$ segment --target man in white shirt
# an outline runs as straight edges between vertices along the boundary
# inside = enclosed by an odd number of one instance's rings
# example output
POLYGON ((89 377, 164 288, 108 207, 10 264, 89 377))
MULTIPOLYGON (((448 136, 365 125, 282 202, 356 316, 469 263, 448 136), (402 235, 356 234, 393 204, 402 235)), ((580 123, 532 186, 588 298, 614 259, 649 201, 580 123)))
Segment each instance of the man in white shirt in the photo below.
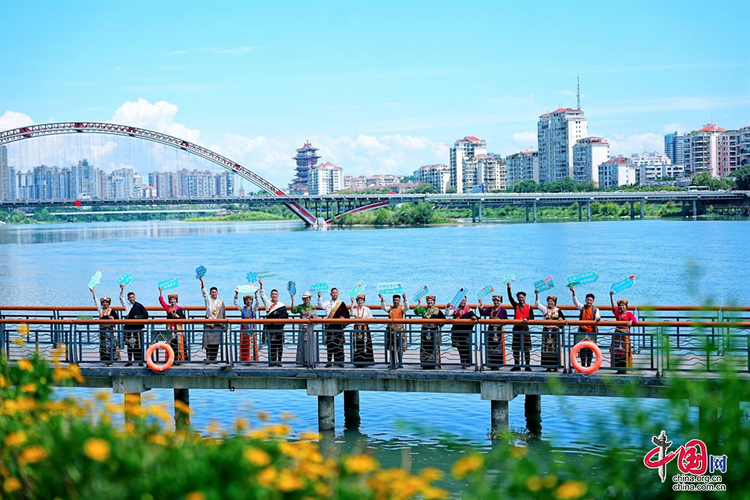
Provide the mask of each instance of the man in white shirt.
MULTIPOLYGON (((269 367, 281 366, 285 338, 284 337, 284 323, 268 323, 264 325, 264 329, 267 334, 269 343, 269 367)), ((259 279, 261 299, 265 307, 267 319, 288 319, 288 312, 286 306, 278 300, 279 294, 276 289, 271 290, 271 298, 270 302, 266 295, 263 284, 263 280, 259 279)))
MULTIPOLYGON (((206 360, 210 363, 216 361, 222 340, 222 336, 225 332, 226 328, 226 323, 218 323, 214 324, 204 324, 203 346, 206 351, 206 360)), ((226 308, 223 300, 218 298, 218 289, 215 287, 211 287, 210 292, 207 292, 204 284, 203 277, 200 277, 201 289, 205 304, 207 319, 226 319, 226 308)))

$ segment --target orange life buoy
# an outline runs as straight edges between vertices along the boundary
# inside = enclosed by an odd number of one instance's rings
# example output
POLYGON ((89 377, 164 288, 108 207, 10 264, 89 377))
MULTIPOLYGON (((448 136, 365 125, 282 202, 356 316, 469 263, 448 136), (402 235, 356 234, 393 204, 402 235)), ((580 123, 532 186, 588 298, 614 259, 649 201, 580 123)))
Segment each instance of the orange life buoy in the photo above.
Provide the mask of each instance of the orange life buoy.
POLYGON ((601 350, 596 343, 590 340, 583 340, 575 345, 571 350, 570 357, 572 366, 579 372, 583 374, 589 374, 593 373, 599 369, 603 360, 603 356, 601 350), (584 348, 593 350, 596 358, 592 366, 586 367, 581 366, 581 365, 577 359, 578 352, 584 348))
POLYGON ((159 342, 149 346, 146 353, 147 366, 152 370, 159 373, 164 372, 170 368, 173 364, 175 359, 174 349, 167 343, 163 342, 159 342), (163 364, 159 365, 154 362, 151 358, 152 355, 156 349, 164 349, 167 353, 167 361, 163 364))

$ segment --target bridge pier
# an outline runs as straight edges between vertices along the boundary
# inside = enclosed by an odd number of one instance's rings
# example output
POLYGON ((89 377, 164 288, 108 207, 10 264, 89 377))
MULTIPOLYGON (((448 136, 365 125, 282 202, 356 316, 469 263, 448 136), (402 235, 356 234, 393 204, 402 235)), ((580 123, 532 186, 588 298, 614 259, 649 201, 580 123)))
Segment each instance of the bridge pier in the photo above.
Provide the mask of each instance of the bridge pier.
POLYGON ((511 383, 499 382, 483 382, 481 385, 481 400, 491 400, 491 424, 490 433, 491 439, 497 439, 509 430, 509 418, 508 403, 515 397, 511 383))
POLYGON ((333 396, 318 396, 318 426, 320 432, 331 431, 335 431, 335 400, 333 396))
POLYGON ((634 201, 631 200, 630 203, 630 218, 632 221, 635 217, 634 201))
POLYGON ((534 222, 537 222, 537 203, 538 202, 534 201, 533 206, 533 216, 534 222))
POLYGON ((179 389, 176 388, 173 390, 174 394, 174 410, 175 426, 176 430, 185 429, 190 427, 190 414, 185 407, 189 407, 189 389, 185 388, 179 389))
POLYGON ((528 202, 526 205, 525 203, 526 213, 526 222, 529 222, 530 219, 529 214, 529 207, 528 202))
POLYGON ((528 430, 533 436, 541 436, 541 424, 542 420, 541 415, 541 395, 525 394, 525 416, 528 430))
POLYGON ((578 216, 580 222, 582 219, 582 207, 581 203, 578 203, 578 216))
POLYGON ((361 422, 360 415, 360 411, 359 390, 344 390, 344 421, 345 428, 352 429, 358 428, 361 422))
POLYGON ((591 219, 591 202, 589 201, 587 201, 587 221, 590 221, 591 219))
POLYGON ((478 203, 478 222, 482 223, 482 211, 483 205, 481 201, 479 202, 478 203))
POLYGON ((471 209, 472 223, 476 223, 476 204, 474 203, 471 204, 471 209))
POLYGON ((693 218, 697 218, 698 214, 697 209, 697 200, 695 199, 693 199, 693 218))
POLYGON ((640 202, 640 218, 642 221, 645 217, 645 200, 642 199, 640 202))

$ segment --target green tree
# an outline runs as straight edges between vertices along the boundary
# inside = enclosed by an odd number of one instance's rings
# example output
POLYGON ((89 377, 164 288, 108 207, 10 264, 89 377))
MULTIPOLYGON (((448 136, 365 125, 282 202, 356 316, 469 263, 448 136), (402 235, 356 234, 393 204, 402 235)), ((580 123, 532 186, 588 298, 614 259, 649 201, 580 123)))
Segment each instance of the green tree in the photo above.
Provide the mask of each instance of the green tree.
POLYGON ((408 192, 414 194, 433 194, 438 192, 437 188, 431 184, 425 183, 421 183, 416 187, 408 192))
POLYGON ((455 194, 457 191, 456 187, 450 186, 452 187, 448 187, 446 191, 446 194, 455 194))
POLYGON ((540 192, 540 187, 535 181, 531 180, 526 180, 515 184, 512 191, 517 193, 540 192))
POLYGON ((743 167, 733 172, 732 176, 734 179, 736 185, 736 189, 741 190, 750 190, 750 165, 744 165, 743 167))

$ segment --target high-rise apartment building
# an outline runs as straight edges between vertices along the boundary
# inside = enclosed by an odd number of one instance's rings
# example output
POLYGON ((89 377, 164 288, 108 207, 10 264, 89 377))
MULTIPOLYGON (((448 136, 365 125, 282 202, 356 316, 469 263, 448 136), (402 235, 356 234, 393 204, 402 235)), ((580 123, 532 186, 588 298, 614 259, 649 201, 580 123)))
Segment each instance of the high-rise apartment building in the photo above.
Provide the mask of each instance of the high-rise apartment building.
POLYGON ((309 185, 309 180, 310 170, 316 166, 318 161, 321 157, 317 153, 318 149, 313 147, 310 142, 306 141, 302 148, 296 150, 297 154, 293 158, 296 162, 296 173, 292 182, 289 186, 289 190, 290 194, 295 194, 299 195, 308 193, 309 185))
POLYGON ((650 185, 658 181, 665 179, 682 179, 684 176, 684 165, 680 164, 673 164, 668 155, 655 152, 645 152, 631 155, 630 163, 636 167, 637 177, 637 183, 640 185, 650 185))
POLYGON ((10 167, 8 163, 7 148, 4 146, 0 146, 0 200, 14 200, 11 196, 11 188, 15 183, 15 179, 11 179, 10 167))
POLYGON ((573 147, 578 140, 587 136, 587 122, 583 111, 579 109, 561 108, 550 113, 541 115, 538 124, 539 172, 540 183, 550 182, 574 177, 573 166, 573 147))
POLYGON ((573 147, 573 178, 574 182, 593 182, 595 186, 599 186, 599 171, 598 166, 609 159, 609 144, 602 137, 590 136, 578 140, 573 147))
POLYGON ((465 164, 467 160, 471 159, 478 155, 487 155, 487 150, 486 141, 480 139, 474 136, 468 136, 456 141, 453 148, 450 149, 450 187, 454 187, 457 193, 471 192, 474 182, 475 169, 467 168, 465 164))
POLYGON ((637 176, 635 166, 631 164, 629 158, 620 156, 612 158, 605 162, 599 165, 598 169, 599 183, 599 187, 607 188, 630 185, 635 185, 637 176))
POLYGON ((470 159, 465 160, 465 185, 470 187, 470 192, 488 192, 507 189, 507 168, 504 160, 501 156, 492 154, 479 154, 470 159))
POLYGON ((684 164, 684 152, 685 136, 677 132, 664 135, 664 146, 665 154, 670 160, 672 164, 684 164))
POLYGON ((507 175, 507 188, 512 189, 517 183, 529 180, 539 183, 539 157, 538 152, 527 150, 506 157, 507 175))
POLYGON ((384 175, 361 176, 354 177, 352 176, 344 176, 344 189, 376 189, 397 184, 402 181, 402 177, 391 174, 382 174, 384 175))
POLYGON ((417 183, 430 184, 434 186, 439 193, 446 193, 447 190, 450 184, 450 174, 451 170, 449 166, 445 164, 435 164, 422 166, 414 171, 413 175, 417 183))
MULTIPOLYGON (((728 130, 713 124, 708 124, 698 130, 685 134, 684 143, 684 160, 686 172, 691 176, 695 176, 707 171, 714 177, 726 177, 743 165, 743 140, 747 141, 748 126, 738 130, 728 130)), ((750 163, 746 145, 744 156, 746 163, 750 163)))
POLYGON ((341 167, 336 166, 329 162, 325 162, 313 168, 309 172, 308 188, 310 195, 323 195, 330 194, 343 189, 343 171, 341 167))

